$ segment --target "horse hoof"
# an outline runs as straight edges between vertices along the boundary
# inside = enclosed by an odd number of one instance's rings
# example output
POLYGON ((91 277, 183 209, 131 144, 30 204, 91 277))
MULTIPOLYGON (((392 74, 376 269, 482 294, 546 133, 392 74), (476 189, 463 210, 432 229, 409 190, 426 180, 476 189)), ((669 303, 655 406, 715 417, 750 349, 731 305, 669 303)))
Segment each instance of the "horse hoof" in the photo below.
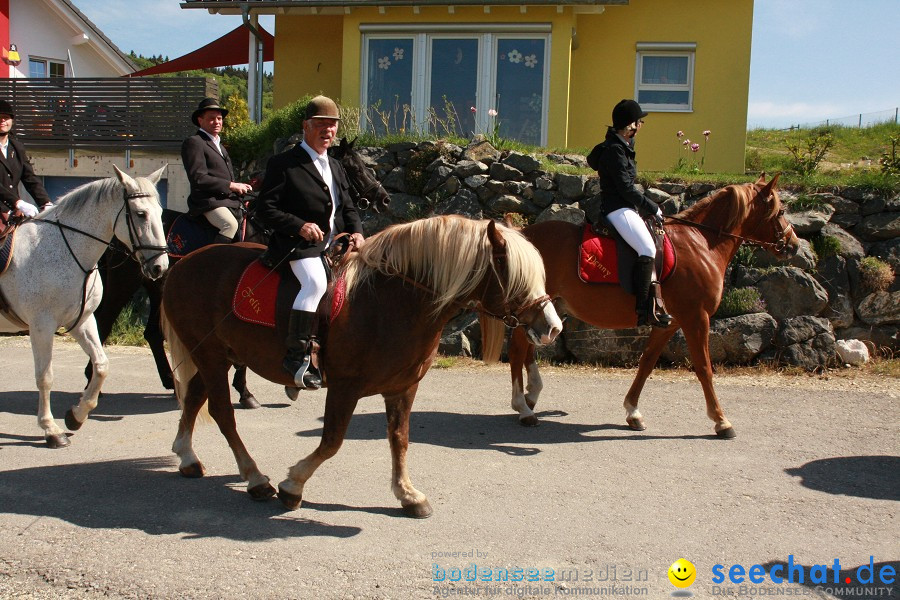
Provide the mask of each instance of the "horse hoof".
POLYGON ((260 404, 255 398, 252 394, 248 394, 248 395, 240 399, 240 403, 243 408, 250 409, 255 409, 260 408, 260 404))
POLYGON ((255 486, 247 490, 252 499, 258 501, 264 501, 269 499, 276 494, 276 490, 269 483, 263 483, 255 486))
POLYGON ((285 386, 284 390, 288 398, 292 401, 296 401, 299 396, 300 389, 296 387, 285 386))
POLYGON ((72 431, 77 431, 82 427, 83 423, 78 421, 75 417, 71 408, 65 414, 64 421, 68 429, 72 431))
POLYGON ((726 439, 732 439, 736 437, 736 433, 732 426, 727 428, 716 432, 716 434, 719 438, 726 439))
POLYGON ((297 495, 284 491, 280 486, 277 495, 282 504, 289 510, 295 510, 300 507, 302 500, 302 495, 297 495))
POLYGON ((405 515, 411 518, 422 519, 432 516, 433 510, 427 500, 420 503, 403 506, 402 509, 405 515))
POLYGON ((536 405, 536 401, 531 400, 526 397, 526 405, 527 405, 529 409, 534 410, 534 409, 536 405))
POLYGON ((45 442, 48 448, 52 449, 56 449, 68 447, 70 444, 70 442, 65 434, 53 434, 45 436, 45 442))
POLYGON ((538 419, 534 414, 529 416, 520 418, 519 421, 520 425, 527 427, 537 427, 540 423, 538 419))
POLYGON ((202 464, 198 463, 193 463, 193 464, 181 467, 179 467, 179 471, 181 475, 187 478, 199 478, 203 477, 205 472, 202 464))
POLYGON ((627 424, 632 430, 637 431, 642 431, 646 430, 646 426, 641 419, 635 419, 626 419, 627 424))

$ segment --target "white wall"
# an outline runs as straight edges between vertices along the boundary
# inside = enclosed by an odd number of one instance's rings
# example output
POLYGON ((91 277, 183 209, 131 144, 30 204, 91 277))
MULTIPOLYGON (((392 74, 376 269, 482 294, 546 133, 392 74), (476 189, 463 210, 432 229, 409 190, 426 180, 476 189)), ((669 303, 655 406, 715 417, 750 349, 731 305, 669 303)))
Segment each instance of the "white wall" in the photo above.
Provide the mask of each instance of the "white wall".
POLYGON ((116 77, 131 72, 123 69, 120 58, 99 38, 77 45, 72 38, 85 32, 81 27, 82 21, 53 0, 10 0, 10 43, 15 44, 22 59, 14 77, 28 78, 29 55, 66 63, 66 77, 116 77), (71 53, 72 60, 70 65, 68 53, 71 53), (74 75, 71 71, 74 64, 74 75))

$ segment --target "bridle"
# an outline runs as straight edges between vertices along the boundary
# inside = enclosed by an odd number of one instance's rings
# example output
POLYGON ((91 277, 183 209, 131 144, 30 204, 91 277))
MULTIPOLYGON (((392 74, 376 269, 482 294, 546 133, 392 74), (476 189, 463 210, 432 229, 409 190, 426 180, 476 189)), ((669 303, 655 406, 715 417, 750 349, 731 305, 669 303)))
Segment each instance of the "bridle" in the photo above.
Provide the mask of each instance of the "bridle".
POLYGON ((785 228, 780 225, 785 213, 785 209, 781 208, 775 216, 772 223, 775 241, 771 242, 764 241, 757 239, 730 233, 718 228, 673 216, 667 215, 665 219, 684 224, 699 229, 715 232, 717 235, 737 240, 741 243, 763 248, 776 254, 780 254, 784 252, 790 238, 794 233, 793 225, 789 222, 785 220, 787 224, 785 228))
MULTIPOLYGON (((503 315, 497 314, 487 309, 484 303, 484 293, 475 306, 476 311, 485 314, 501 321, 510 329, 514 329, 522 325, 521 319, 524 314, 536 306, 541 311, 550 300, 549 294, 544 294, 521 306, 515 311, 511 310, 509 301, 504 292, 502 305, 503 315)), ((505 291, 500 271, 507 275, 506 253, 495 249, 492 253, 492 271, 495 275, 499 288, 505 291)))
POLYGON ((351 189, 353 193, 353 199, 357 208, 364 211, 374 204, 374 199, 369 197, 372 192, 382 187, 380 183, 375 179, 361 191, 357 189, 356 185, 351 180, 351 189))

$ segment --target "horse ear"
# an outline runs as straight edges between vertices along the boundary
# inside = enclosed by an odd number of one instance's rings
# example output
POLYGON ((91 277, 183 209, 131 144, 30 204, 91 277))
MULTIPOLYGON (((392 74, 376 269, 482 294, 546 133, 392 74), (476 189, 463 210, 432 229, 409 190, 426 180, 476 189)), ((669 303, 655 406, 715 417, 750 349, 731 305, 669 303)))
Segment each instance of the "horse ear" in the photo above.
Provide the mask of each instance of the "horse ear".
POLYGON ((147 178, 155 187, 161 179, 163 174, 168 167, 168 163, 156 171, 147 176, 147 178))
POLYGON ((756 185, 761 186, 766 184, 765 178, 766 174, 765 171, 761 172, 759 177, 755 184, 756 185))
POLYGON ((126 173, 121 170, 114 164, 113 165, 114 169, 118 179, 121 183, 127 187, 136 187, 136 184, 133 178, 132 178, 126 173))
POLYGON ((355 144, 358 139, 358 137, 356 137, 348 143, 348 150, 352 150, 354 148, 355 144))
POLYGON ((495 223, 491 218, 488 223, 487 235, 495 253, 499 251, 505 252, 506 245, 506 241, 495 223))
POLYGON ((771 197, 777 183, 780 174, 776 174, 760 191, 759 195, 767 200, 771 197))

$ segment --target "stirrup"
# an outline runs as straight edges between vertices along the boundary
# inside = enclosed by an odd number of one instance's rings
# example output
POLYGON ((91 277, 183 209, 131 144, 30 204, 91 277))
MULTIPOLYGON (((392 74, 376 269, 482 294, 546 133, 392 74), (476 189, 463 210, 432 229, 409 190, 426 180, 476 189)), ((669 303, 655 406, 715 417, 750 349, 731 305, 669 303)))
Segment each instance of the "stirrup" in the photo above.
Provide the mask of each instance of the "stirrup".
POLYGON ((657 327, 666 328, 670 326, 673 318, 666 310, 663 299, 661 295, 660 286, 656 280, 651 283, 651 290, 652 292, 650 296, 648 316, 649 323, 653 326, 657 327))
POLYGON ((302 361, 298 361, 290 356, 286 357, 283 362, 283 366, 287 372, 293 376, 295 387, 302 389, 319 389, 323 383, 318 375, 311 367, 311 359, 309 355, 305 355, 302 361))

